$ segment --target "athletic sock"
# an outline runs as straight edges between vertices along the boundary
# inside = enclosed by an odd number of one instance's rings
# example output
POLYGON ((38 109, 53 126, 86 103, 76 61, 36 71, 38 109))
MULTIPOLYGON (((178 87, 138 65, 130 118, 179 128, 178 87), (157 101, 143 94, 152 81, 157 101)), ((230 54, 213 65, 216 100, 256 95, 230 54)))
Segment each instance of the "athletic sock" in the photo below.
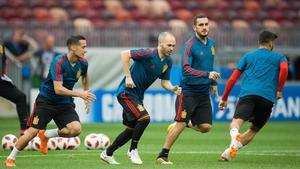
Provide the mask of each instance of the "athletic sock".
POLYGON ((133 132, 132 137, 131 145, 129 151, 136 149, 137 149, 137 146, 140 139, 144 131, 150 122, 150 119, 143 119, 145 120, 138 121, 138 122, 135 127, 133 132))
POLYGON ((237 148, 239 149, 243 147, 243 146, 240 141, 236 140, 236 136, 240 134, 237 128, 233 128, 230 130, 231 140, 231 145, 232 145, 237 148))
POLYGON ((159 154, 158 158, 163 157, 168 157, 169 151, 171 150, 163 148, 159 154))
POLYGON ((239 134, 239 130, 236 128, 232 128, 230 131, 230 135, 232 140, 234 140, 237 135, 239 134))
POLYGON ((44 134, 47 138, 58 137, 59 136, 58 133, 58 129, 49 129, 51 130, 46 130, 44 134))
POLYGON ((125 129, 124 131, 119 134, 112 144, 112 145, 107 148, 106 153, 108 156, 112 156, 115 150, 116 150, 120 147, 127 143, 132 137, 133 130, 131 129, 125 129))
POLYGON ((17 155, 20 151, 15 147, 14 147, 10 154, 7 158, 7 159, 11 159, 15 160, 15 159, 17 155))

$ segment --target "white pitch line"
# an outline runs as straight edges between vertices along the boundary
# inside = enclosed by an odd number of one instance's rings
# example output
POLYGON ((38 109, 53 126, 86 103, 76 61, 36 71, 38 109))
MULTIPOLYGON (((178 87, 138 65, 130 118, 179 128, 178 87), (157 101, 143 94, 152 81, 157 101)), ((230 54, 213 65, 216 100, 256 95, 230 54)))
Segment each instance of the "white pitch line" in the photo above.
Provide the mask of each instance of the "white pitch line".
MULTIPOLYGON (((262 156, 285 156, 296 157, 300 157, 300 151, 297 150, 293 151, 289 151, 285 150, 287 151, 244 151, 239 153, 242 155, 262 156)), ((47 155, 46 156, 54 157, 69 156, 72 158, 76 156, 98 156, 100 151, 92 150, 94 151, 86 150, 87 151, 80 150, 76 150, 74 151, 69 151, 72 153, 58 154, 51 154, 51 153, 47 155)), ((171 153, 174 154, 219 154, 222 152, 218 151, 175 151, 171 153)), ((19 155, 18 158, 22 158, 39 157, 45 157, 45 155, 41 155, 35 154, 37 155, 19 155)), ((143 151, 145 152, 141 152, 141 154, 157 154, 157 152, 147 151, 143 151)), ((0 158, 4 158, 8 156, 0 156, 0 158)))

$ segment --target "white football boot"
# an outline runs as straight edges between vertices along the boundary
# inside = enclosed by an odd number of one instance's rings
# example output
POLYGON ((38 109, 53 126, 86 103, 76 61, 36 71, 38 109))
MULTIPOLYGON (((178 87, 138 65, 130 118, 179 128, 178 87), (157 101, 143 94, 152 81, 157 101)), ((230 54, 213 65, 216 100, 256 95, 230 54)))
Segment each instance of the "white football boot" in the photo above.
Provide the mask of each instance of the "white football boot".
POLYGON ((116 165, 121 164, 119 163, 115 160, 113 156, 109 156, 106 154, 106 150, 104 150, 100 155, 100 159, 105 162, 109 164, 116 165))
POLYGON ((131 150, 130 153, 128 150, 127 154, 129 158, 133 164, 139 164, 137 165, 143 164, 143 163, 140 157, 137 149, 133 149, 135 150, 131 150))

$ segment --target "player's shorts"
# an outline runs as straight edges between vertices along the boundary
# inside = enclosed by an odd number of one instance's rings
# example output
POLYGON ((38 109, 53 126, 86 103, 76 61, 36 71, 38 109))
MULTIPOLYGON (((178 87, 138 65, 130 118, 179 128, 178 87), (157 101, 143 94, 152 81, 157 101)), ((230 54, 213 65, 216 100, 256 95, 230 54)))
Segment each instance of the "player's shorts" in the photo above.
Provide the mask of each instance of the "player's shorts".
POLYGON ((209 95, 190 95, 181 93, 176 99, 175 109, 176 111, 176 115, 174 120, 178 122, 184 122, 188 123, 190 119, 192 123, 194 125, 204 124, 205 123, 212 124, 212 110, 211 106, 210 97, 209 95))
POLYGON ((273 104, 274 103, 260 96, 254 95, 249 95, 239 98, 233 118, 237 118, 242 119, 245 121, 250 121, 254 126, 258 128, 262 128, 268 120, 272 111, 273 104))
POLYGON ((123 115, 122 113, 123 119, 123 124, 131 128, 134 128, 140 118, 148 114, 147 110, 143 107, 143 103, 142 103, 135 97, 124 92, 121 96, 117 97, 118 101, 121 105, 123 108, 123 115))
POLYGON ((37 129, 46 129, 47 124, 53 119, 59 129, 61 129, 71 122, 76 121, 80 122, 79 117, 76 111, 75 110, 75 104, 59 104, 53 103, 45 98, 45 97, 39 95, 36 99, 35 103, 34 108, 30 117, 27 124, 29 127, 33 127, 37 129))

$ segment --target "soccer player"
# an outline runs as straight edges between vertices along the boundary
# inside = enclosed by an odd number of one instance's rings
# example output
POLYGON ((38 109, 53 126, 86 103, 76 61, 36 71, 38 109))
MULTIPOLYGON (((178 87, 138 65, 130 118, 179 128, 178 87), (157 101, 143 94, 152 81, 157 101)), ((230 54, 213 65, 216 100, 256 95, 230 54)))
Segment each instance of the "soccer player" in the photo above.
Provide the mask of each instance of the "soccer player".
POLYGON ((120 164, 114 159, 113 154, 117 149, 125 144, 131 139, 131 145, 127 154, 133 164, 143 164, 138 152, 138 143, 144 131, 150 122, 150 117, 143 105, 143 99, 145 90, 158 78, 160 78, 162 87, 177 94, 181 93, 181 88, 172 86, 170 82, 170 73, 172 65, 172 61, 170 57, 174 49, 176 42, 175 37, 171 34, 167 32, 161 32, 158 38, 158 48, 146 48, 124 51, 121 54, 121 58, 125 75, 117 91, 117 97, 119 102, 123 108, 123 123, 127 128, 117 136, 112 145, 100 154, 100 159, 110 164, 120 164), (129 69, 129 67, 130 58, 135 61, 129 69))
POLYGON ((0 96, 16 104, 16 107, 20 125, 19 135, 23 135, 25 131, 27 128, 27 121, 29 116, 29 112, 27 108, 26 99, 26 95, 14 85, 12 81, 8 76, 8 70, 7 72, 8 67, 7 62, 7 58, 5 54, 5 48, 4 46, 0 44, 0 53, 1 61, 0 65, 1 69, 0 68, 1 74, 0 72, 1 77, 0 82, 0 96))
POLYGON ((281 54, 273 52, 272 50, 274 46, 274 41, 278 36, 272 32, 264 30, 259 35, 259 48, 246 54, 241 58, 237 67, 234 71, 227 83, 221 100, 219 104, 219 110, 225 110, 227 106, 227 101, 228 95, 239 77, 243 73, 240 95, 232 121, 230 125, 230 129, 231 143, 227 149, 221 154, 221 160, 228 161, 235 156, 238 150, 249 143, 265 124, 269 118, 272 110, 273 105, 276 101, 282 97, 282 90, 288 74, 288 66, 287 59, 281 54), (241 135, 239 131, 244 122, 249 120, 251 123, 249 129, 241 135))
POLYGON ((184 129, 187 126, 199 132, 205 133, 210 130, 212 123, 210 96, 210 90, 217 94, 217 84, 215 80, 220 77, 219 73, 213 71, 213 67, 215 54, 215 42, 211 39, 207 37, 209 33, 209 19, 205 16, 196 16, 194 18, 193 25, 194 35, 184 44, 182 52, 182 61, 183 65, 182 70, 182 78, 179 86, 182 87, 182 93, 176 97, 176 111, 175 122, 169 126, 168 133, 163 148, 156 159, 156 163, 161 164, 173 164, 168 158, 169 151, 176 139, 184 129))
POLYGON ((81 97, 85 102, 87 111, 90 107, 90 104, 96 97, 89 91, 87 70, 88 68, 88 63, 84 56, 87 51, 86 49, 87 43, 85 37, 79 36, 71 36, 67 41, 68 53, 66 54, 58 55, 52 62, 47 79, 43 83, 40 88, 40 92, 36 99, 33 112, 28 122, 30 127, 22 137, 21 136, 5 162, 5 165, 9 167, 15 166, 15 159, 17 155, 28 143, 31 140, 38 134, 41 140, 41 148, 42 153, 46 154, 48 153, 47 142, 49 138, 58 136, 65 137, 74 137, 79 135, 81 131, 81 126, 78 115, 75 110, 75 106, 72 97, 81 97), (82 78, 82 83, 84 91, 72 91, 73 87, 80 77, 82 78), (46 126, 53 119, 59 129, 45 130, 46 126))

